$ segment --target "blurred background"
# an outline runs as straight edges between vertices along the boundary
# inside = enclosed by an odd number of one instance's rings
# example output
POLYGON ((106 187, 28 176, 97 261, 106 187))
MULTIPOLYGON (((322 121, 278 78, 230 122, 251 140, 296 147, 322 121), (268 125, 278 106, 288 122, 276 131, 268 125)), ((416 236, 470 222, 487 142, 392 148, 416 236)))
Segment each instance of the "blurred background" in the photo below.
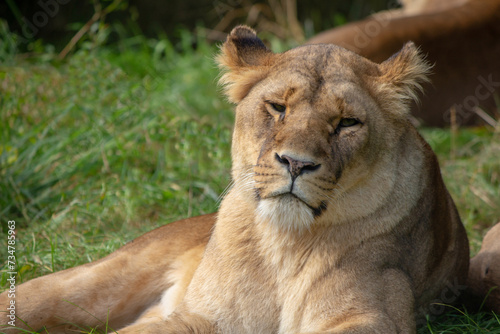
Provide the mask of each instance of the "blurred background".
POLYGON ((254 27, 260 31, 265 31, 283 40, 292 40, 299 43, 319 32, 351 21, 360 19, 380 10, 399 7, 397 0, 356 0, 352 1, 338 0, 327 1, 323 0, 302 1, 290 0, 253 1, 249 0, 170 0, 166 1, 156 0, 84 0, 80 1, 72 0, 6 0, 0 3, 0 16, 8 25, 11 31, 20 35, 30 42, 25 49, 29 51, 37 51, 34 41, 40 41, 54 45, 57 50, 65 46, 78 30, 84 25, 99 17, 98 21, 110 27, 106 41, 111 42, 123 37, 141 34, 150 37, 166 36, 173 41, 180 40, 180 31, 189 31, 193 32, 197 29, 204 29, 208 38, 212 41, 224 40, 224 34, 237 24, 245 23, 254 27))

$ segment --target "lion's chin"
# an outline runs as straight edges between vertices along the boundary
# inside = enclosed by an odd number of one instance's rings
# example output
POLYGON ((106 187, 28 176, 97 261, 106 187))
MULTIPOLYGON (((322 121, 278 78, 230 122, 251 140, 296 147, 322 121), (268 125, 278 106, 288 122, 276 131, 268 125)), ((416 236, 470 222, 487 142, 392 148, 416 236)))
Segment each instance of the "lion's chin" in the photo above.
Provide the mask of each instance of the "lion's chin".
POLYGON ((314 215, 311 208, 299 199, 291 195, 282 196, 265 199, 260 200, 257 209, 257 218, 259 222, 273 225, 281 229, 290 230, 301 231, 310 227, 314 220, 314 215))

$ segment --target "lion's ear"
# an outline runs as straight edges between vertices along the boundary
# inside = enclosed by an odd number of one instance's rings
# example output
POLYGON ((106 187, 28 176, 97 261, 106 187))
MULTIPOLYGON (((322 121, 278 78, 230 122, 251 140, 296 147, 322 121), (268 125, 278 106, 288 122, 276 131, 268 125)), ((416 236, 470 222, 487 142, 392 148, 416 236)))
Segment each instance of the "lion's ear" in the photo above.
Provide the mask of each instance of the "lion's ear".
POLYGON ((418 92, 422 92, 422 83, 429 81, 428 76, 430 72, 431 66, 423 57, 413 42, 407 42, 400 51, 379 65, 381 74, 379 87, 384 98, 393 105, 389 106, 392 109, 408 111, 407 104, 412 101, 418 101, 418 92))
POLYGON ((247 95, 252 86, 265 77, 269 68, 273 54, 257 36, 254 30, 246 26, 238 26, 231 31, 221 48, 221 52, 216 59, 223 73, 219 82, 224 87, 226 95, 231 102, 238 103, 247 95))

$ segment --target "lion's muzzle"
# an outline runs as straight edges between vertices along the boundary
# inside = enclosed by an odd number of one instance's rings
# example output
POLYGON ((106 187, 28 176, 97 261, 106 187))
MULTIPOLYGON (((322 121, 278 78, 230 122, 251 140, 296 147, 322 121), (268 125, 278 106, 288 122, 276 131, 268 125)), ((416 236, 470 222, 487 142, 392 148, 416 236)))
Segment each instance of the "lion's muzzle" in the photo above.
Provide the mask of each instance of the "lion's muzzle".
POLYGON ((294 158, 288 155, 280 155, 276 153, 276 160, 287 168, 292 178, 292 182, 305 171, 314 171, 318 169, 322 165, 309 161, 302 161, 294 158))

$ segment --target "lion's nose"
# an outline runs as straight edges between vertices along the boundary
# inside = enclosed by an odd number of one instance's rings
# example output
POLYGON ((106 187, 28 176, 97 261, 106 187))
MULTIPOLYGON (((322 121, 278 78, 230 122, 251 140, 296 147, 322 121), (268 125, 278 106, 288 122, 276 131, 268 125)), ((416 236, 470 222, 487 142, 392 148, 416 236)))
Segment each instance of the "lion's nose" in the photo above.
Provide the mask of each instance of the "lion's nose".
POLYGON ((307 171, 314 171, 318 169, 320 165, 313 162, 307 161, 303 161, 295 159, 287 155, 282 155, 276 154, 276 158, 278 162, 287 167, 288 170, 293 180, 294 180, 304 172, 307 171))

